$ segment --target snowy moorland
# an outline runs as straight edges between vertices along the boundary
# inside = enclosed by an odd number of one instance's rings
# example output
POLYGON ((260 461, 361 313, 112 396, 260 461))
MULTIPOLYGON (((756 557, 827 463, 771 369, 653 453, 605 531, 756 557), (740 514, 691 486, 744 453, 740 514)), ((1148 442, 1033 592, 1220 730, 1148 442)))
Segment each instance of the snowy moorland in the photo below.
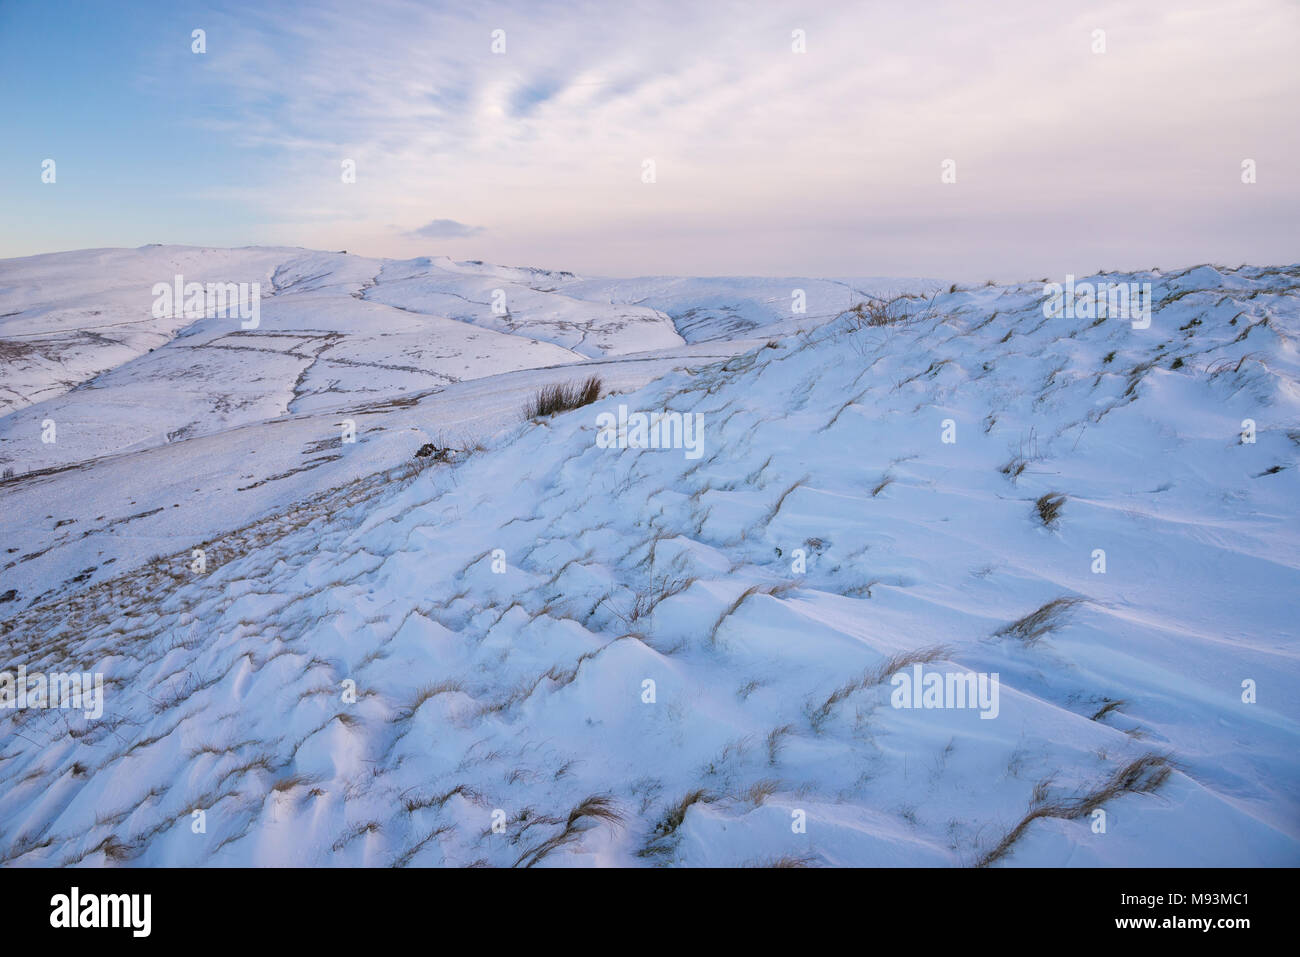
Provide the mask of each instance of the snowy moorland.
POLYGON ((1043 280, 966 288, 913 279, 603 279, 434 258, 399 262, 296 249, 159 247, 55 254, 0 263, 0 674, 102 674, 102 714, 40 706, 0 708, 0 862, 10 865, 738 866, 1300 865, 1300 679, 1294 610, 1300 579, 1300 266, 1183 269, 1078 277, 1077 283, 1151 283, 1149 327, 1072 303, 1067 315, 1045 316, 1043 280), (151 315, 151 287, 178 274, 197 281, 261 283, 261 323, 151 315), (608 422, 679 412, 692 441, 645 449, 608 422), (548 417, 524 415, 539 388, 601 378, 596 402, 548 417), (975 707, 920 695, 936 684, 994 691, 975 707))

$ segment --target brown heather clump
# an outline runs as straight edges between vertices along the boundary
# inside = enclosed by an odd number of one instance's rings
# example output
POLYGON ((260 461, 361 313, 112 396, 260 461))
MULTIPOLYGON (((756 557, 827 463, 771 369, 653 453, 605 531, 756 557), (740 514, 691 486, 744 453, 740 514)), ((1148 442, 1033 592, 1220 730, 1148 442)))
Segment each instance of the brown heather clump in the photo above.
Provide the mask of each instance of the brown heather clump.
POLYGON ((1059 493, 1046 493, 1035 501, 1035 510, 1045 528, 1053 526, 1059 518, 1066 500, 1066 496, 1059 493))
POLYGON ((602 382, 598 376, 590 376, 584 382, 558 383, 542 387, 531 399, 525 410, 526 416, 531 419, 543 418, 591 404, 599 398, 602 382))

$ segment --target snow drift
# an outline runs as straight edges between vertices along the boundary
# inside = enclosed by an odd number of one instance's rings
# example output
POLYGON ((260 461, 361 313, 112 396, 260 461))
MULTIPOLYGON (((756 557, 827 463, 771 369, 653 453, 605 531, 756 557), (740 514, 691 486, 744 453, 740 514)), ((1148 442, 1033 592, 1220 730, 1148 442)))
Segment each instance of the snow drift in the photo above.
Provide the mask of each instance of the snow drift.
MULTIPOLYGON (((111 437, 93 468, 61 449, 63 470, 9 479, 0 489, 23 502, 4 575, 29 574, 0 629, 0 668, 102 673, 104 716, 41 708, 0 710, 0 859, 9 864, 574 865, 1272 865, 1300 863, 1294 598, 1300 577, 1297 525, 1299 267, 1184 270, 1090 277, 1153 284, 1151 327, 1103 317, 1046 318, 1042 283, 918 289, 883 325, 863 320, 869 284, 848 285, 801 316, 762 315, 774 281, 701 282, 700 307, 745 320, 674 330, 691 281, 598 280, 432 261, 361 266, 348 256, 289 266, 262 249, 270 275, 311 275, 310 288, 263 309, 263 335, 332 331, 418 371, 338 376, 339 388, 251 388, 253 374, 313 376, 313 353, 294 346, 208 376, 258 396, 220 422, 178 403, 196 426, 173 442, 111 437), (51 504, 153 497, 160 555, 121 543, 116 570, 88 551, 115 532, 72 538, 51 504), (256 505, 188 480, 187 468, 233 477, 273 428, 331 462, 260 487, 256 505), (702 454, 598 437, 630 414, 699 416, 702 454), (606 395, 586 407, 533 421, 517 414, 538 384, 604 375, 606 395), (417 388, 407 376, 450 375, 433 355, 482 334, 482 377, 417 388), (507 282, 525 283, 508 323, 479 306, 452 306, 507 282), (943 688, 983 688, 983 708, 939 696, 899 706, 903 684, 923 695, 928 674, 943 688), (475 434, 439 457, 411 458, 416 445, 460 424, 475 434), (372 440, 343 445, 336 423, 364 408, 372 440), (120 467, 117 489, 86 488, 88 474, 120 467), (47 552, 18 564, 30 528, 47 552), (666 308, 609 304, 647 298, 658 287, 666 308)), ((144 366, 148 353, 59 396, 33 373, 12 391, 31 404, 1 420, 7 457, 48 416, 91 420, 106 402, 132 408, 177 366, 144 366)), ((231 336, 202 325, 149 333, 190 348, 231 336)), ((9 307, 26 260, 4 264, 9 307)))

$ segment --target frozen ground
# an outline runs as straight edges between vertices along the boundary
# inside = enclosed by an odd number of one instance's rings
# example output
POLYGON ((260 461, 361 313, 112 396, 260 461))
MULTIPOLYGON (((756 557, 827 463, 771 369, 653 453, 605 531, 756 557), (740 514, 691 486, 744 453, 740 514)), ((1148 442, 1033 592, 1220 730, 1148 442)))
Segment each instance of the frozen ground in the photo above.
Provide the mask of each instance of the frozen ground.
POLYGON ((602 280, 436 259, 398 263, 298 250, 153 248, 62 254, 0 263, 1 459, 16 474, 1 484, 0 669, 99 671, 107 681, 102 719, 63 710, 0 710, 0 860, 10 864, 615 865, 1251 865, 1300 864, 1300 666, 1297 655, 1300 268, 1206 267, 1085 279, 1153 283, 1155 307, 1148 330, 1116 318, 1043 318, 1041 282, 962 289, 909 280, 602 280), (262 281, 262 326, 149 319, 150 287, 178 272, 195 281, 262 281), (601 448, 596 416, 619 408, 702 414, 703 451, 601 448), (997 673, 997 717, 967 708, 905 710, 891 706, 892 674, 997 673), (535 422, 520 411, 537 387, 595 373, 609 392, 594 405, 535 422), (907 321, 874 327, 846 309, 876 293, 913 289, 933 296, 901 305, 907 321), (445 457, 411 457, 426 441, 456 450, 445 457), (807 313, 790 315, 791 289, 806 291, 807 313), (357 442, 340 442, 342 420, 356 423, 357 442), (40 442, 45 420, 58 424, 57 443, 40 442))

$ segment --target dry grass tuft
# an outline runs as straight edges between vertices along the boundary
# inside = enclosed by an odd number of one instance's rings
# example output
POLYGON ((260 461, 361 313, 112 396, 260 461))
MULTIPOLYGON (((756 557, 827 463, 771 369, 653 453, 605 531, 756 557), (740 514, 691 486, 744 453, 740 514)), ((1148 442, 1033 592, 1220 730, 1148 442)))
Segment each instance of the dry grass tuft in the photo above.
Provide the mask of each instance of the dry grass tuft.
POLYGON ((804 476, 803 478, 795 482, 785 489, 778 498, 770 510, 763 523, 768 525, 779 513, 786 499, 797 489, 801 487, 809 480, 810 476, 804 476))
POLYGON ((755 595, 759 594, 777 597, 797 587, 796 583, 787 582, 773 585, 753 585, 747 588, 720 616, 709 631, 709 645, 716 645, 718 631, 727 618, 736 612, 746 600, 755 595))
POLYGON ((1049 492, 1038 498, 1035 503, 1035 510, 1044 527, 1052 527, 1059 518, 1066 499, 1064 494, 1049 492))
POLYGON ((1030 613, 995 632, 996 637, 1009 636, 1017 638, 1027 645, 1032 645, 1062 624, 1067 611, 1076 605, 1085 603, 1086 599, 1075 596, 1063 596, 1047 603, 1030 613))
POLYGON ((359 823, 346 830, 333 844, 331 849, 335 852, 340 851, 355 839, 364 835, 378 833, 382 830, 382 825, 377 821, 372 820, 365 822, 359 823))
POLYGON ((1164 784, 1174 768, 1167 756, 1147 753, 1116 770, 1103 784, 1080 796, 1051 800, 1047 796, 1048 782, 1043 782, 1035 789, 1030 810, 994 847, 980 858, 975 866, 985 867, 1005 857, 1034 821, 1041 818, 1075 820, 1086 816, 1106 802, 1127 793, 1153 793, 1164 784))
POLYGON ((1091 720, 1096 721, 1100 721, 1112 712, 1117 710, 1127 704, 1127 701, 1123 699, 1109 699, 1091 716, 1091 720))
POLYGON ((766 738, 766 744, 769 760, 769 764, 774 766, 778 760, 783 746, 785 737, 794 733, 795 729, 793 725, 787 724, 778 727, 769 732, 766 738))
POLYGON ((647 589, 636 591, 633 602, 626 614, 620 612, 607 600, 601 599, 617 617, 630 627, 636 622, 651 614, 660 603, 687 590, 699 580, 693 576, 685 576, 670 580, 665 575, 651 581, 647 589))
POLYGON ((132 855, 132 849, 113 835, 109 835, 94 848, 92 852, 102 852, 106 860, 113 863, 121 863, 129 860, 132 855))
POLYGON ((999 471, 1005 476, 1013 482, 1023 473, 1028 464, 1027 460, 1021 456, 1017 455, 1000 467, 999 471))
POLYGON ((599 398, 602 382, 598 376, 590 376, 584 382, 558 383, 542 387, 530 401, 525 410, 526 417, 530 419, 538 419, 591 404, 599 398))
POLYGON ((672 848, 675 834, 682 824, 690 808, 697 803, 704 804, 716 802, 719 797, 704 789, 696 789, 686 794, 678 801, 668 807, 663 816, 653 829, 650 839, 639 852, 637 856, 646 857, 667 853, 672 848))
POLYGON ((743 799, 754 807, 759 807, 773 794, 779 790, 781 782, 774 779, 765 779, 756 782, 743 792, 743 799))
POLYGON ((923 664, 946 658, 950 653, 949 647, 943 645, 896 654, 875 668, 868 669, 858 678, 850 681, 834 690, 819 707, 809 712, 809 721, 814 730, 819 730, 830 717, 836 706, 856 692, 885 683, 894 674, 915 664, 923 664))
POLYGON ((463 685, 458 680, 450 679, 438 683, 424 686, 418 690, 411 704, 399 715, 399 719, 407 719, 414 716, 424 703, 441 694, 463 691, 463 685))
POLYGON ((858 303, 843 314, 848 318, 850 328, 854 330, 871 327, 885 327, 909 324, 923 320, 933 315, 933 303, 902 294, 888 298, 872 298, 858 303))
POLYGON ((316 783, 316 779, 300 773, 296 773, 278 779, 272 786, 271 790, 275 793, 282 793, 292 791, 298 787, 316 783))
POLYGON ((558 848, 574 841, 598 822, 604 822, 616 827, 622 826, 624 818, 609 795, 592 795, 571 810, 562 830, 545 841, 520 855, 513 866, 531 867, 558 848))
POLYGON ((459 784, 444 793, 425 797, 408 797, 404 799, 403 805, 408 814, 429 807, 436 807, 440 809, 454 796, 461 795, 465 800, 473 801, 479 799, 479 793, 464 784, 459 784))

